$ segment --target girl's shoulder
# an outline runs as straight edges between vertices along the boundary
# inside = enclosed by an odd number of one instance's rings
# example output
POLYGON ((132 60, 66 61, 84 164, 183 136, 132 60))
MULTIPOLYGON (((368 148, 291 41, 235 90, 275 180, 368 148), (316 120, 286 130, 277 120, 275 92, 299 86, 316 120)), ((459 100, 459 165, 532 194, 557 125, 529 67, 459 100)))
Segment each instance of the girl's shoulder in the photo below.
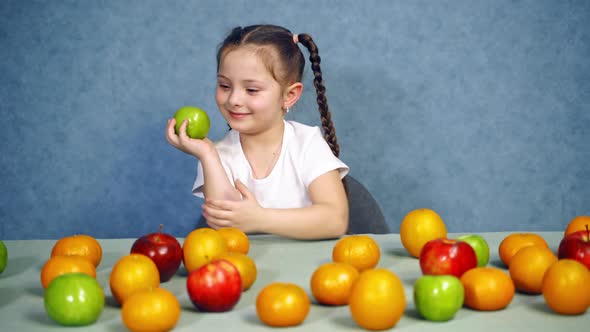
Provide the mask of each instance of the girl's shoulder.
POLYGON ((287 135, 300 142, 309 142, 318 139, 324 140, 323 139, 320 128, 317 126, 311 126, 301 123, 294 121, 286 121, 286 131, 287 135))

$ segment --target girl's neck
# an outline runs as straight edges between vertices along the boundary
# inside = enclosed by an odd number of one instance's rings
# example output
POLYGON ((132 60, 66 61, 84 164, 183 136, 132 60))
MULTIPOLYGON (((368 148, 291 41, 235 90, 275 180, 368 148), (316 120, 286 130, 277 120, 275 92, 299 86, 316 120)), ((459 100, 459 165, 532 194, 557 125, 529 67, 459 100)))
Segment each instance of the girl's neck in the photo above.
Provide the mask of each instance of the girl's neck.
POLYGON ((240 133, 239 136, 241 145, 243 150, 248 151, 261 151, 276 150, 277 146, 280 147, 283 138, 284 128, 284 121, 281 121, 280 125, 263 132, 251 135, 247 134, 240 133))

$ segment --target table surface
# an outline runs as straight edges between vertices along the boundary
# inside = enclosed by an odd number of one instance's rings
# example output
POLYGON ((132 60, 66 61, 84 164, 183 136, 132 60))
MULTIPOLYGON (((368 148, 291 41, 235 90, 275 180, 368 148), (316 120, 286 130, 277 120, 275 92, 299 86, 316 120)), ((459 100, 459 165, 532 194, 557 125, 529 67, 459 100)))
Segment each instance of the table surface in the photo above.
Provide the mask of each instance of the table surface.
MULTIPOLYGON (((258 320, 255 310, 255 299, 260 290, 269 283, 276 281, 296 283, 306 289, 312 301, 312 307, 305 321, 289 331, 358 331, 362 330, 352 319, 347 306, 331 307, 315 304, 309 288, 309 281, 313 272, 319 265, 331 261, 331 253, 336 240, 314 241, 297 241, 269 235, 250 236, 250 256, 255 260, 258 270, 258 278, 252 287, 244 293, 232 311, 223 313, 201 313, 194 308, 186 293, 186 272, 182 269, 169 281, 160 285, 176 294, 182 308, 181 316, 174 331, 216 331, 236 329, 243 331, 277 330, 264 325, 258 320)), ((583 331, 590 325, 590 312, 576 316, 561 316, 553 313, 545 304, 542 295, 528 295, 517 293, 509 306, 503 310, 491 312, 481 312, 463 308, 449 322, 429 322, 420 317, 414 307, 412 296, 413 283, 421 275, 418 260, 409 256, 401 244, 398 234, 371 235, 378 243, 381 249, 381 257, 378 267, 389 269, 399 276, 404 285, 407 303, 405 312, 400 321, 391 329, 398 331, 440 331, 444 330, 463 331, 534 331, 583 331)), ((50 252, 55 240, 4 241, 9 251, 9 261, 6 269, 0 276, 0 331, 35 331, 64 330, 46 315, 43 302, 43 290, 39 280, 39 273, 50 252)), ((97 270, 97 279, 104 288, 106 299, 105 309, 96 323, 88 326, 67 330, 102 331, 124 331, 120 309, 110 293, 108 279, 112 267, 121 256, 128 254, 135 239, 99 239, 104 251, 103 259, 97 270)), ((508 233, 480 233, 489 242, 491 255, 490 264, 506 271, 499 260, 497 252, 498 245, 508 233)), ((538 232, 549 244, 552 249, 556 249, 562 236, 562 232, 538 232)), ((455 233, 448 236, 453 237, 461 234, 455 233)))

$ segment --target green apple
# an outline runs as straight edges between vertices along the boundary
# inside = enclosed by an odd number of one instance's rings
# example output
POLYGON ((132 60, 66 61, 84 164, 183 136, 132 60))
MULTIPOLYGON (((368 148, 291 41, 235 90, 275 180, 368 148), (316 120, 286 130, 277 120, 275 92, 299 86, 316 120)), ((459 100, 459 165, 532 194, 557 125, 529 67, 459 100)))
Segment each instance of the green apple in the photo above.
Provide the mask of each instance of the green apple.
POLYGON ((0 239, 0 273, 2 273, 5 269, 7 264, 8 256, 8 252, 6 247, 4 243, 0 239))
POLYGON ((58 323, 65 326, 82 326, 94 323, 100 316, 104 308, 105 300, 103 289, 96 279, 86 274, 80 273, 68 273, 59 276, 52 280, 45 291, 44 300, 45 309, 49 317, 58 323))
POLYGON ((457 237, 456 239, 468 243, 474 250, 476 254, 477 260, 477 267, 483 267, 487 265, 489 261, 490 252, 489 251, 489 247, 487 242, 482 236, 475 234, 468 234, 470 235, 465 235, 457 237))
POLYGON ((207 113, 203 110, 197 107, 191 106, 183 106, 177 110, 174 116, 176 120, 175 130, 178 135, 179 129, 182 123, 186 119, 188 119, 188 123, 186 131, 187 135, 191 138, 197 139, 201 139, 206 137, 210 128, 210 121, 207 113))
POLYGON ((462 306, 464 299, 464 289, 462 284, 458 278, 452 275, 426 275, 421 277, 415 282, 413 291, 415 307, 421 316, 430 321, 446 321, 451 320, 462 306))

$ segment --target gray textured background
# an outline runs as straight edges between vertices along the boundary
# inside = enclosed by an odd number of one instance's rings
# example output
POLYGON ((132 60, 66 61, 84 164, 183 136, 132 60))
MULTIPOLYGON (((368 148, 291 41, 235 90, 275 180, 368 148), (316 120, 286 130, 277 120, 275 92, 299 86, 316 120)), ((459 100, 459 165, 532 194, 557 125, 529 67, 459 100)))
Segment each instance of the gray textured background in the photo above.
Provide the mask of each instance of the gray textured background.
MULTIPOLYGON (((590 214, 590 1, 509 1, 505 0, 471 1, 260 1, 131 1, 44 1, 4 0, 0 2, 0 126, 0 239, 54 238, 82 231, 98 237, 135 237, 155 230, 163 222, 165 231, 184 237, 196 224, 201 202, 190 194, 197 162, 168 145, 163 134, 166 121, 183 104, 197 105, 209 111, 212 118, 211 139, 220 139, 227 128, 214 103, 216 46, 233 26, 257 23, 277 23, 297 32, 310 32, 320 49, 328 97, 342 150, 342 158, 351 168, 351 174, 364 183, 380 202, 393 232, 398 232, 403 215, 416 208, 428 207, 437 211, 453 232, 532 230, 561 230, 574 215, 590 214)), ((310 124, 320 124, 307 65, 306 93, 288 118, 310 124)))

